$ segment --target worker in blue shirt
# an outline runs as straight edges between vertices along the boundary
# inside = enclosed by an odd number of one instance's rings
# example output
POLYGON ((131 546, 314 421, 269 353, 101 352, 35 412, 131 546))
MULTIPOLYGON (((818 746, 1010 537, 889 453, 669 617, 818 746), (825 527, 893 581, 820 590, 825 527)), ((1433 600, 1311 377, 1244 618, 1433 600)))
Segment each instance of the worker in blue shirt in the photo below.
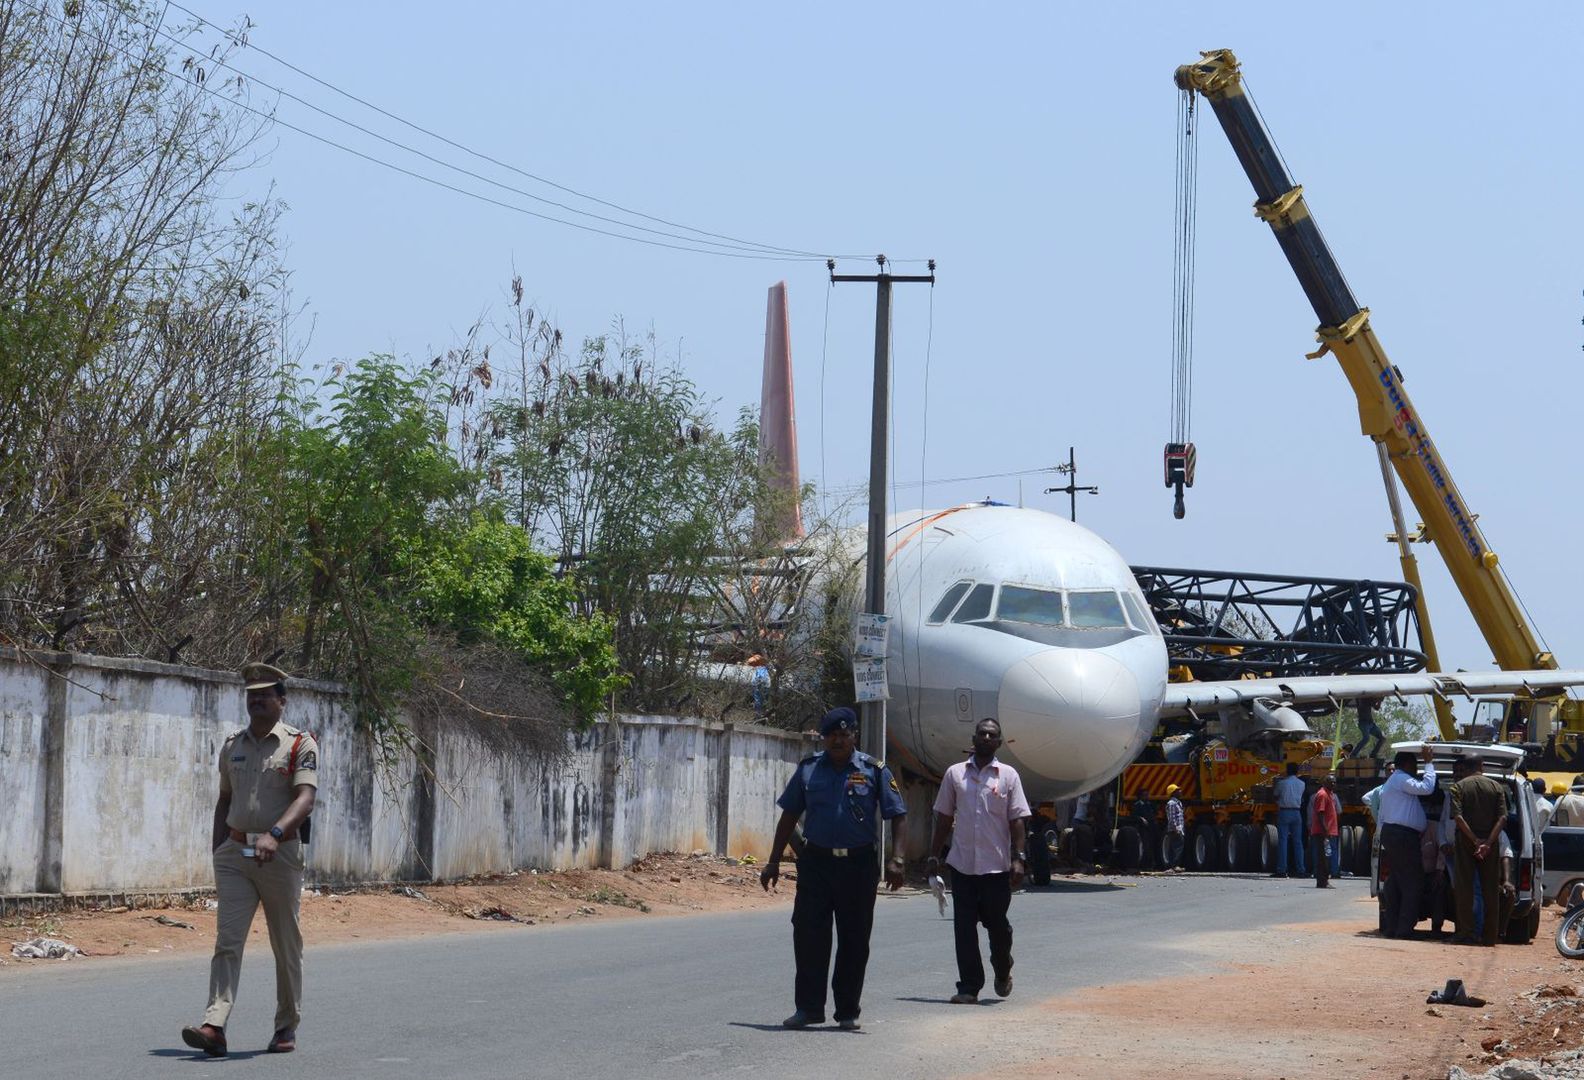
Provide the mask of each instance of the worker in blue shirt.
POLYGON ((825 749, 802 760, 777 803, 783 810, 760 882, 767 891, 778 883, 780 858, 801 816, 805 843, 798 859, 797 887, 792 918, 796 972, 794 994, 796 1011, 782 1022, 789 1029, 825 1023, 826 980, 830 967, 833 919, 837 945, 834 970, 830 975, 835 1020, 843 1030, 858 1030, 861 998, 880 871, 876 848, 883 819, 892 821, 892 857, 884 870, 888 888, 896 891, 904 880, 900 823, 907 810, 895 780, 887 766, 856 749, 858 720, 853 708, 839 707, 826 713, 819 726, 825 749))

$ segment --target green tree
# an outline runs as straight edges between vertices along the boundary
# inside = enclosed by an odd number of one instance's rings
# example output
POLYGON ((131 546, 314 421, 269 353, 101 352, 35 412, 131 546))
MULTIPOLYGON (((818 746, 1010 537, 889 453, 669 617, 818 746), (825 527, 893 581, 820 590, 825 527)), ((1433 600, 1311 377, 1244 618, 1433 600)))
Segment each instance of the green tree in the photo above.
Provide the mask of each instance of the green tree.
POLYGON ((264 122, 244 109, 247 90, 239 81, 217 77, 211 63, 233 46, 200 39, 190 26, 160 29, 161 8, 140 1, 63 5, 0 0, 0 116, 7 118, 0 181, 0 521, 0 635, 16 643, 175 659, 185 646, 206 661, 237 660, 238 618, 258 600, 237 559, 247 536, 247 498, 236 478, 267 424, 276 388, 281 273, 273 242, 278 207, 271 201, 220 202, 235 171, 249 164, 264 122), (190 44, 205 61, 183 64, 190 44))
POLYGON ((477 427, 488 441, 490 473, 506 497, 509 517, 573 572, 581 611, 606 617, 613 624, 629 708, 672 708, 695 693, 699 629, 713 617, 710 579, 727 549, 718 500, 722 494, 750 490, 759 482, 749 449, 756 434, 741 423, 731 432, 716 431, 699 389, 675 367, 660 363, 653 337, 640 344, 616 335, 587 339, 575 360, 560 352, 560 334, 541 327, 537 335, 507 335, 521 356, 519 382, 490 403, 477 427))
POLYGON ((407 558, 412 572, 411 596, 426 623, 450 631, 459 645, 470 646, 486 641, 509 647, 529 666, 545 672, 581 720, 591 718, 624 680, 618 674, 609 621, 602 616, 575 617, 577 590, 571 581, 554 577, 554 561, 533 549, 526 534, 514 524, 479 517, 431 541, 407 558))
MULTIPOLYGON (((1381 753, 1389 753, 1389 747, 1396 742, 1413 741, 1431 737, 1436 731, 1436 722, 1433 709, 1421 698, 1414 698, 1407 701, 1387 700, 1377 704, 1373 711, 1373 720, 1385 735, 1381 753)), ((1330 715, 1313 719, 1309 725, 1320 735, 1343 745, 1359 746, 1361 738, 1356 709, 1348 705, 1330 715)))
POLYGON ((260 545, 256 566, 274 594, 286 598, 258 651, 285 651, 302 670, 352 683, 361 717, 375 734, 408 738, 402 709, 416 694, 431 713, 451 709, 499 719, 533 721, 542 685, 554 686, 555 709, 538 720, 587 720, 617 683, 608 623, 577 614, 573 586, 552 576, 550 560, 533 552, 524 533, 498 519, 488 499, 480 504, 478 472, 459 461, 449 440, 443 404, 451 394, 435 371, 410 372, 388 356, 374 356, 334 375, 325 389, 307 391, 297 400, 272 452, 256 460, 270 474, 256 479, 271 492, 259 510, 275 524, 271 542, 260 545), (515 666, 484 680, 470 678, 483 658, 515 666), (516 699, 515 712, 501 705, 516 699))

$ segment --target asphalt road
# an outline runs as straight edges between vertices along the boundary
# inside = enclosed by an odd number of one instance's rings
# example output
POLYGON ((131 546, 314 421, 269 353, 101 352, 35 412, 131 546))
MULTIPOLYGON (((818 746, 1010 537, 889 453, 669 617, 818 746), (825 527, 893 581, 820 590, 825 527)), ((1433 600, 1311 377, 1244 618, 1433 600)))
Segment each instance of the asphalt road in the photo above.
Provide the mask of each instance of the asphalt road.
POLYGON ((950 925, 927 894, 883 897, 878 906, 861 1032, 782 1030, 778 1021, 792 1011, 790 910, 599 922, 308 948, 305 1017, 295 1055, 264 1055, 273 1015, 273 971, 267 948, 254 945, 245 961, 239 1003, 229 1026, 231 1058, 207 1060, 180 1043, 179 1028, 199 1018, 207 986, 207 957, 61 962, 53 968, 0 976, 0 1075, 19 1078, 420 1077, 512 1078, 546 1076, 694 1078, 769 1072, 779 1077, 862 1075, 948 1076, 992 1068, 998 1061, 993 1033, 1040 1019, 1030 1006, 1081 987, 1215 970, 1219 954, 1195 942, 1207 931, 1360 917, 1363 882, 1346 878, 1335 891, 1269 878, 1179 876, 1135 878, 1115 887, 1098 880, 1062 882, 1014 897, 1016 984, 1013 997, 974 1009, 946 1004, 956 978, 950 925), (985 1039, 941 1038, 963 1016, 972 1016, 985 1039))

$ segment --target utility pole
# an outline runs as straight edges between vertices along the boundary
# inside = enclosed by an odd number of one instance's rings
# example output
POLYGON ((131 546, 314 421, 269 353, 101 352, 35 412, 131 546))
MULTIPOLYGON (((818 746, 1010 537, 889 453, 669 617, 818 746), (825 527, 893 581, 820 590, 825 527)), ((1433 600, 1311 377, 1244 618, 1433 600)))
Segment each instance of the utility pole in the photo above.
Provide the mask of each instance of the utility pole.
MULTIPOLYGON (((927 283, 933 286, 935 279, 935 260, 928 260, 928 275, 894 275, 887 272, 887 259, 883 254, 875 257, 880 271, 873 275, 838 275, 835 271, 835 259, 826 260, 832 283, 874 283, 877 290, 866 567, 865 613, 885 614, 885 587, 886 495, 890 373, 891 315, 891 292, 893 283, 927 283)), ((886 701, 860 702, 860 733, 865 750, 878 759, 884 759, 886 742, 886 701)), ((884 832, 882 828, 880 846, 883 858, 884 832)))
POLYGON ((1076 493, 1083 492, 1098 495, 1100 490, 1098 486, 1080 486, 1076 484, 1076 468, 1074 448, 1069 446, 1069 461, 1064 465, 1057 465, 1054 470, 1068 478, 1068 484, 1064 487, 1054 487, 1045 489, 1045 493, 1065 493, 1069 495, 1070 503, 1070 519, 1076 523, 1076 493))

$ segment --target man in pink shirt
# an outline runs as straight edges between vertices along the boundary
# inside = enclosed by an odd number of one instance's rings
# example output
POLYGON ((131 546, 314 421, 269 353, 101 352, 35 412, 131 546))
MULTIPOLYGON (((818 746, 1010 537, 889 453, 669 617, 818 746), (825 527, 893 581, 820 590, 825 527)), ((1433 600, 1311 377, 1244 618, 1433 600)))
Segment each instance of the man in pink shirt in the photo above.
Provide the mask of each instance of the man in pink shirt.
POLYGON ((1007 917, 1012 890, 1021 884, 1025 875, 1025 821, 1032 815, 1016 770, 995 758, 1003 739, 999 722, 989 717, 975 725, 972 758, 947 768, 934 808, 935 822, 928 868, 931 875, 939 871, 939 854, 950 841, 947 863, 952 871, 953 915, 958 972, 957 993, 950 999, 953 1004, 975 1004, 986 980, 978 939, 978 925, 982 923, 988 934, 996 995, 1004 998, 1012 992, 1012 929, 1007 917))
POLYGON ((1338 801, 1335 794, 1336 778, 1335 774, 1328 774, 1311 799, 1312 824, 1311 829, 1311 848, 1314 855, 1318 888, 1334 888, 1329 879, 1328 843, 1337 843, 1339 834, 1338 801))

